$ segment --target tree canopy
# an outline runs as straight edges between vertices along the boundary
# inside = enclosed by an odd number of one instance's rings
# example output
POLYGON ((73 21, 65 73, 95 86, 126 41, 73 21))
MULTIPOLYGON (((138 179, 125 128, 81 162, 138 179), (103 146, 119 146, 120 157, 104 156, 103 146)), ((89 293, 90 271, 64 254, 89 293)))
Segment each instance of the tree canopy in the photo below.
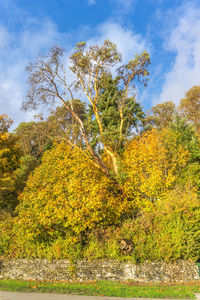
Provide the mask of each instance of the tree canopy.
POLYGON ((199 135, 200 133, 200 86, 195 86, 186 92, 185 97, 186 98, 181 99, 179 108, 188 121, 190 121, 195 127, 199 135))
POLYGON ((15 193, 16 175, 15 170, 19 167, 20 151, 19 147, 17 143, 17 139, 13 135, 8 132, 9 127, 12 123, 11 119, 4 115, 0 115, 0 208, 4 209, 9 210, 13 208, 17 202, 17 196, 15 193))
MULTIPOLYGON (((115 176, 119 176, 118 153, 121 147, 127 132, 130 132, 132 126, 136 124, 137 118, 142 119, 141 107, 135 103, 134 91, 137 82, 147 85, 148 77, 148 67, 150 63, 149 54, 145 51, 131 60, 126 64, 119 66, 121 60, 121 56, 115 45, 107 39, 102 46, 94 46, 86 47, 86 43, 81 43, 77 44, 74 52, 70 57, 70 68, 75 78, 73 84, 68 80, 63 60, 64 51, 57 47, 53 48, 47 56, 38 58, 35 62, 29 65, 27 69, 29 74, 28 81, 29 86, 27 96, 23 104, 23 109, 36 108, 39 104, 47 105, 51 105, 58 101, 60 101, 68 112, 72 115, 79 128, 83 142, 80 149, 87 148, 89 154, 94 164, 104 172, 109 178, 113 172, 115 176), (94 142, 88 133, 87 124, 85 125, 78 111, 76 111, 73 104, 74 91, 78 89, 83 92, 89 103, 92 111, 90 119, 94 120, 95 134, 98 139, 99 147, 94 147, 94 142), (111 122, 107 120, 115 117, 116 113, 118 119, 115 125, 117 133, 117 139, 113 145, 108 138, 113 132, 111 122), (112 160, 112 171, 104 162, 100 152, 96 151, 100 146, 112 160), (112 105, 105 93, 114 93, 116 97, 112 98, 112 105), (113 90, 108 91, 107 87, 109 79, 113 90), (113 70, 117 65, 116 75, 112 76, 113 70), (105 109, 110 107, 109 114, 105 109), (134 117, 131 115, 134 111, 134 117), (115 107, 114 111, 111 106, 115 107)), ((74 142, 68 137, 68 143, 74 146, 74 142)))
POLYGON ((74 51, 69 58, 71 68, 67 69, 65 51, 57 47, 52 48, 46 56, 41 56, 28 66, 28 83, 27 94, 23 104, 24 109, 34 109, 40 105, 50 109, 50 114, 39 112, 34 121, 20 123, 13 133, 8 133, 12 121, 7 115, 0 115, 0 255, 7 257, 44 257, 50 259, 66 258, 71 260, 96 258, 130 260, 134 262, 183 259, 198 260, 200 253, 200 177, 199 86, 192 87, 181 101, 179 109, 171 100, 155 105, 146 116, 137 99, 137 90, 146 86, 149 78, 148 70, 150 62, 149 54, 145 51, 135 55, 127 64, 122 64, 122 58, 115 44, 107 40, 101 45, 88 46, 83 42, 77 44, 74 51))

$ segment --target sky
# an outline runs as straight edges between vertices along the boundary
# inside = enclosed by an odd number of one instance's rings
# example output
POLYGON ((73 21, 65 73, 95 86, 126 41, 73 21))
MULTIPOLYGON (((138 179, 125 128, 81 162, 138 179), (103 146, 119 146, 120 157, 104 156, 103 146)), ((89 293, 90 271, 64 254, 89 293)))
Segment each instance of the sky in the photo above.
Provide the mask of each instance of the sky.
POLYGON ((172 101, 178 106, 180 99, 184 97, 186 91, 195 85, 200 85, 200 0, 77 0, 0 0, 0 114, 5 113, 14 120, 13 130, 21 122, 31 121, 38 112, 32 111, 25 112, 21 110, 21 103, 27 92, 27 77, 26 66, 40 55, 45 55, 51 47, 56 45, 62 47, 66 50, 66 56, 73 51, 76 42, 84 41, 90 44, 101 44, 105 39, 109 39, 116 44, 123 57, 123 62, 127 62, 136 54, 146 50, 150 53, 151 61, 149 82, 147 87, 138 90, 137 99, 143 106, 146 112, 153 106, 164 101, 172 101))

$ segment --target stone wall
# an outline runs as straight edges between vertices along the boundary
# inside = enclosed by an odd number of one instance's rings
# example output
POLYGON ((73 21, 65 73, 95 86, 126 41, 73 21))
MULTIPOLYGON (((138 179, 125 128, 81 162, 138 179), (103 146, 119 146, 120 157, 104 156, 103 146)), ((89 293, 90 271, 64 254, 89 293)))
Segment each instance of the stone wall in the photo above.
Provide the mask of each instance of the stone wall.
POLYGON ((119 281, 131 280, 142 283, 153 282, 180 282, 195 281, 200 279, 199 275, 198 268, 194 263, 182 261, 178 261, 175 263, 145 263, 137 265, 135 264, 116 261, 78 261, 75 265, 71 265, 68 260, 49 261, 45 259, 37 259, 33 260, 21 259, 15 260, 4 260, 0 261, 0 279, 6 278, 30 280, 61 280, 70 281, 75 280, 79 281, 102 280, 121 280, 119 281))

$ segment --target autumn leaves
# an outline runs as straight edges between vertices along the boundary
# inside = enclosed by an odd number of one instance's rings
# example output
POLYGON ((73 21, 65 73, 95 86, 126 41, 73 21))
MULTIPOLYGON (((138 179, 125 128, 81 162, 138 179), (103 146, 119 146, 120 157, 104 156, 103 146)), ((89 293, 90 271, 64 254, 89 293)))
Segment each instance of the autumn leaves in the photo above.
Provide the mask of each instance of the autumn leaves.
POLYGON ((28 69, 29 75, 29 89, 23 108, 33 108, 41 104, 47 106, 57 101, 62 105, 51 112, 47 119, 40 115, 37 122, 21 123, 13 134, 8 133, 9 119, 4 116, 0 116, 0 170, 1 174, 0 185, 0 196, 2 213, 7 214, 7 222, 1 220, 0 250, 2 255, 20 257, 36 257, 80 259, 102 258, 129 259, 136 261, 155 260, 196 259, 200 254, 199 228, 200 220, 199 216, 200 162, 199 121, 198 110, 193 111, 189 104, 191 97, 198 107, 198 87, 194 87, 181 102, 181 111, 177 110, 172 102, 166 102, 153 107, 150 116, 146 117, 141 107, 135 99, 135 87, 139 84, 146 85, 148 78, 149 55, 145 51, 119 67, 121 57, 115 45, 106 40, 103 45, 87 47, 84 43, 79 43, 70 58, 74 81, 73 83, 67 79, 70 73, 66 73, 63 50, 56 47, 51 50, 47 56, 38 58, 28 69), (129 252, 121 251, 120 240, 127 240, 132 246, 129 252), (77 90, 81 91, 80 100, 73 96, 77 90))

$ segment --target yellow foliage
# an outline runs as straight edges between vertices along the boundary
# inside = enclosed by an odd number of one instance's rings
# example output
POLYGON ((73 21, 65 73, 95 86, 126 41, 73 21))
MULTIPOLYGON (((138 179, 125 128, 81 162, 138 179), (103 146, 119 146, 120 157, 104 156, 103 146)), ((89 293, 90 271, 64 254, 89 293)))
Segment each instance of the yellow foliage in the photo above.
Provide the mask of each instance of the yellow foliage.
POLYGON ((163 198, 157 202, 157 210, 160 212, 169 214, 169 216, 174 213, 179 213, 181 212, 185 214, 190 214, 192 217, 193 211, 193 210, 198 209, 196 208, 200 209, 200 200, 197 194, 197 192, 196 188, 191 188, 188 183, 188 185, 183 188, 182 186, 177 186, 172 190, 168 191, 163 198))
POLYGON ((188 152, 181 147, 180 147, 174 152, 167 148, 163 141, 168 134, 167 130, 160 132, 154 128, 152 131, 149 131, 131 141, 127 146, 124 155, 125 170, 127 175, 127 177, 124 188, 127 195, 134 200, 134 205, 149 210, 153 209, 155 201, 163 197, 168 189, 172 188, 177 178, 177 171, 186 164, 188 157, 188 152))
MULTIPOLYGON (((12 202, 10 198, 11 193, 15 190, 15 185, 16 177, 15 170, 19 167, 20 151, 20 150, 17 144, 16 138, 7 132, 2 132, 4 131, 0 130, 0 207, 8 209, 8 207, 12 206, 12 202)), ((0 124, 1 122, 1 117, 0 119, 0 124)))
POLYGON ((118 223, 126 205, 124 203, 118 189, 115 183, 109 179, 87 159, 85 155, 77 150, 63 144, 59 144, 51 150, 46 152, 43 158, 42 163, 28 180, 26 188, 20 197, 20 203, 18 207, 18 216, 16 220, 16 231, 27 240, 44 240, 52 241, 60 236, 76 243, 81 236, 99 226, 105 226, 118 223))

